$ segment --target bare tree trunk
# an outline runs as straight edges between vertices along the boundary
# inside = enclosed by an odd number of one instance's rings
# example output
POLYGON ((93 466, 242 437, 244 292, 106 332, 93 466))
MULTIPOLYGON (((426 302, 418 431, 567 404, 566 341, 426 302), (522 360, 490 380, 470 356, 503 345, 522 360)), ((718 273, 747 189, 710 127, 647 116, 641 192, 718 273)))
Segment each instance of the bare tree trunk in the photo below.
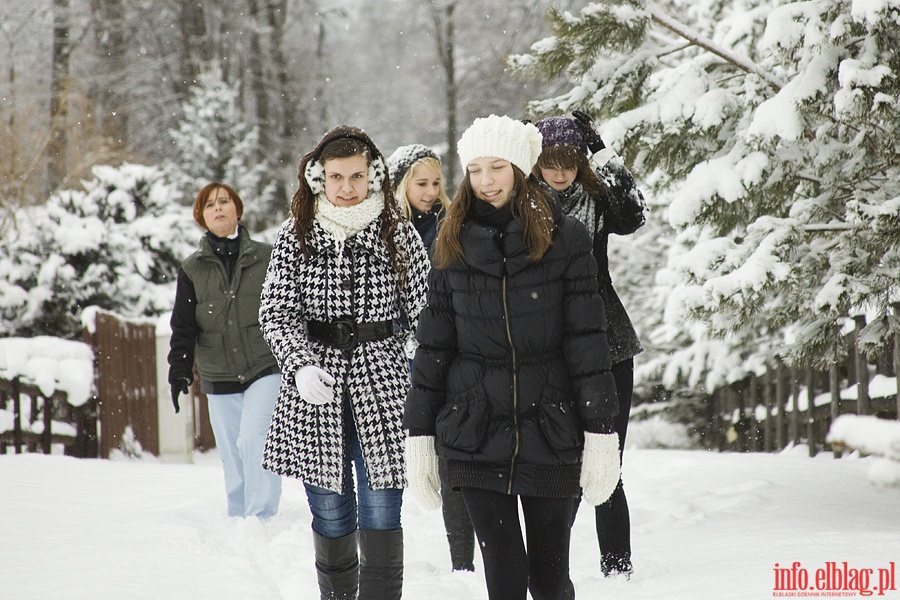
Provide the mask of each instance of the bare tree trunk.
POLYGON ((181 36, 180 59, 180 80, 175 82, 175 91, 181 101, 186 100, 189 96, 191 87, 195 84, 206 63, 211 59, 212 53, 207 32, 203 7, 203 3, 198 1, 185 1, 180 3, 180 26, 181 36))
POLYGON ((457 0, 451 0, 441 7, 435 2, 431 6, 433 23, 436 37, 438 55, 445 77, 447 130, 446 135, 448 149, 444 165, 444 176, 446 180, 446 188, 452 196, 456 186, 455 182, 458 171, 456 148, 456 142, 458 138, 458 84, 455 67, 455 10, 457 6, 457 0))
POLYGON ((327 25, 325 19, 325 15, 321 15, 318 25, 316 52, 316 65, 317 75, 316 79, 317 83, 314 99, 318 106, 318 113, 317 117, 321 125, 328 123, 328 103, 326 97, 325 81, 326 83, 325 69, 326 51, 325 53, 327 25))
POLYGON ((64 180, 67 170, 68 155, 67 150, 68 143, 67 134, 69 61, 70 55, 69 0, 53 0, 53 36, 50 108, 51 125, 48 149, 48 162, 46 190, 48 194, 57 188, 64 180))
POLYGON ((128 137, 128 120, 125 100, 128 86, 122 82, 127 69, 127 37, 125 7, 122 0, 91 0, 91 9, 93 17, 96 42, 99 54, 100 76, 95 92, 97 118, 100 131, 112 152, 126 148, 128 137))
POLYGON ((261 27, 258 0, 248 0, 248 12, 250 19, 250 50, 248 60, 250 75, 250 90, 255 100, 256 118, 260 136, 260 145, 266 154, 271 155, 274 135, 270 112, 268 92, 266 81, 264 65, 265 57, 262 48, 260 31, 261 27))
POLYGON ((294 158, 290 144, 293 139, 296 129, 296 113, 295 109, 296 99, 290 92, 288 64, 284 47, 284 31, 287 14, 287 0, 269 0, 266 4, 268 25, 270 30, 270 37, 271 55, 276 83, 276 89, 280 103, 280 117, 277 129, 277 146, 276 163, 279 169, 279 176, 275 177, 276 184, 275 197, 279 199, 287 199, 287 191, 281 173, 286 166, 293 164, 294 158))

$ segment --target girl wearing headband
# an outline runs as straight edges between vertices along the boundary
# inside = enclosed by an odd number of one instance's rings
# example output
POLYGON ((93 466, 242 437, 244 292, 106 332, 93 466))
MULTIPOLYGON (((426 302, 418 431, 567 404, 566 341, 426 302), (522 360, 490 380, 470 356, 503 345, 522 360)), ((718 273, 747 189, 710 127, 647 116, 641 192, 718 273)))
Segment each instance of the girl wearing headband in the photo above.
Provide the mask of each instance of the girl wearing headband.
POLYGON ((328 132, 299 165, 299 185, 291 204, 291 215, 277 235, 261 298, 260 325, 284 375, 265 451, 264 466, 271 471, 303 480, 311 512, 317 575, 322 599, 374 598, 400 599, 403 574, 403 534, 400 521, 404 477, 402 411, 409 380, 404 333, 395 333, 394 321, 404 311, 414 331, 423 303, 429 261, 412 225, 401 215, 393 195, 382 154, 363 130, 343 125, 328 132))

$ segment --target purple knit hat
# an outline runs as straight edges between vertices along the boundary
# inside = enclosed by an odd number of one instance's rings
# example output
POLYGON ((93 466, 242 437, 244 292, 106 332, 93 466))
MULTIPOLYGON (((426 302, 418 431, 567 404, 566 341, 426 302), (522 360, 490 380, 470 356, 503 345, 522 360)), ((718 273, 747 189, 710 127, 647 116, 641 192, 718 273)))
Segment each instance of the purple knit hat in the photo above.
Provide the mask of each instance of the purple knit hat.
POLYGON ((541 133, 543 138, 542 147, 557 145, 573 145, 586 155, 588 154, 588 148, 583 138, 581 128, 575 120, 569 117, 563 117, 550 117, 537 121, 535 125, 541 133))

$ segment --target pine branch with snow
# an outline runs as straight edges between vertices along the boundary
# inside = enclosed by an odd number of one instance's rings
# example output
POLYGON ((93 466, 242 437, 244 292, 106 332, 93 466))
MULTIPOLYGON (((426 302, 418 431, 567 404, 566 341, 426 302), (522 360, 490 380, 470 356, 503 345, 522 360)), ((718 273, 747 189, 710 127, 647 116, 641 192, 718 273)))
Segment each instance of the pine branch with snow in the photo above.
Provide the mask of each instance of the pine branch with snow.
MULTIPOLYGON (((900 331, 888 314, 898 299, 898 243, 900 239, 900 102, 900 32, 895 26, 900 7, 890 3, 867 4, 845 0, 720 2, 712 0, 655 2, 592 2, 578 14, 551 13, 554 36, 536 43, 529 55, 510 58, 512 67, 526 74, 566 74, 572 87, 557 97, 531 102, 534 114, 584 109, 601 121, 604 140, 619 151, 639 177, 674 195, 667 216, 689 249, 684 255, 670 257, 670 267, 678 277, 671 296, 680 306, 670 313, 702 322, 708 336, 749 340, 752 356, 764 347, 794 363, 827 366, 839 356, 851 316, 864 312, 873 316, 871 330, 887 340, 900 331), (621 26, 621 36, 608 33, 621 26)), ((876 335, 868 335, 866 349, 877 352, 876 335)))

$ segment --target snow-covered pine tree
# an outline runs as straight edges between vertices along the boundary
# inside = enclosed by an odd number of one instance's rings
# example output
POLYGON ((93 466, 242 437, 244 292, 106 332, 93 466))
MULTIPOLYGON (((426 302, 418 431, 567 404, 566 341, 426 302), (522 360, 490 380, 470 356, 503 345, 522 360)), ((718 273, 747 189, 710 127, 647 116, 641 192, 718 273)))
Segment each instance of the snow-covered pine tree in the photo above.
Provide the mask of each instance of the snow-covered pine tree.
POLYGON ((0 241, 0 335, 24 337, 47 335, 65 338, 78 338, 82 328, 80 313, 87 306, 96 306, 128 316, 155 316, 171 309, 178 266, 195 248, 201 231, 192 221, 189 209, 172 201, 175 192, 159 168, 126 164, 120 167, 98 166, 93 168, 94 179, 82 182, 85 191, 63 191, 19 218, 17 227, 0 241))
POLYGON ((261 155, 258 126, 248 125, 240 109, 238 87, 223 80, 220 68, 214 67, 202 73, 183 107, 183 116, 178 128, 170 132, 173 142, 173 157, 165 164, 165 169, 176 186, 181 204, 191 205, 200 189, 212 180, 229 184, 240 194, 244 204, 243 224, 254 232, 283 220, 287 205, 275 197, 276 186, 261 155))
POLYGON ((582 108, 604 122, 603 135, 639 172, 652 173, 659 187, 675 193, 667 214, 687 252, 670 260, 680 279, 672 293, 671 326, 687 316, 706 324, 706 335, 753 344, 743 352, 780 354, 789 362, 825 367, 843 354, 841 334, 851 314, 869 312, 871 324, 861 333, 870 352, 891 341, 899 326, 889 315, 896 300, 900 262, 900 119, 898 115, 900 92, 900 6, 897 2, 811 1, 624 0, 591 3, 578 14, 550 12, 554 35, 533 45, 531 54, 511 57, 513 67, 522 72, 548 76, 567 75, 573 87, 560 96, 530 103, 536 115, 582 108))

